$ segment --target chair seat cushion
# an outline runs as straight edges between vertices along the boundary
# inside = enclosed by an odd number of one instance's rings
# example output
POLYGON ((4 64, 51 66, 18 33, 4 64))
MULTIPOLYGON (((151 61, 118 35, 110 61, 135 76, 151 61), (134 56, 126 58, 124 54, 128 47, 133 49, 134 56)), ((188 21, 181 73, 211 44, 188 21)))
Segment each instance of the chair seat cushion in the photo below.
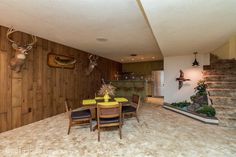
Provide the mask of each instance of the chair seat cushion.
POLYGON ((87 118, 91 117, 91 113, 89 109, 86 110, 79 111, 75 111, 71 113, 71 118, 74 119, 80 119, 87 118))
POLYGON ((134 112, 136 111, 136 108, 132 106, 124 106, 123 105, 122 110, 123 113, 134 112))
POLYGON ((105 124, 114 123, 118 123, 119 121, 119 117, 115 118, 100 118, 100 124, 105 124))

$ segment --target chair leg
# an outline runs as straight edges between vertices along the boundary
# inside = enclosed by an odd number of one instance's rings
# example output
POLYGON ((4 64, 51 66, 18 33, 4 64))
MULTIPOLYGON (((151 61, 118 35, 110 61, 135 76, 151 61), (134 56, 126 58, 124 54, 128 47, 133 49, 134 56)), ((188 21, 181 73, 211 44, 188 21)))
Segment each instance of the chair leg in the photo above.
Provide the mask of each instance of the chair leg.
POLYGON ((120 139, 122 139, 122 133, 121 129, 122 125, 120 123, 119 127, 119 131, 120 139))
POLYGON ((137 113, 135 113, 135 116, 139 124, 139 119, 137 113))
POLYGON ((98 142, 100 142, 100 127, 98 127, 98 142))
POLYGON ((122 126, 124 124, 124 120, 125 114, 122 114, 122 126))
POLYGON ((92 130, 92 118, 90 118, 90 133, 92 130))
POLYGON ((69 124, 68 131, 67 135, 69 135, 71 127, 71 124, 69 124))

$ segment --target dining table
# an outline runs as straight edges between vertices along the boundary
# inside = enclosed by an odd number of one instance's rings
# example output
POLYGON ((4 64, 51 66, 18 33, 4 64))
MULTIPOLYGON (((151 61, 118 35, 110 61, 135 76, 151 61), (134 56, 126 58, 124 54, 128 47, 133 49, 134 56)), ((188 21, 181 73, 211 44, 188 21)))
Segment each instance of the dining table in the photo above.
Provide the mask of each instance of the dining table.
MULTIPOLYGON (((110 98, 108 102, 105 102, 103 97, 97 97, 99 96, 95 97, 94 99, 86 99, 82 100, 82 106, 83 104, 82 108, 86 108, 92 110, 94 109, 95 111, 95 117, 97 117, 97 111, 96 113, 97 108, 97 104, 99 103, 103 105, 113 105, 119 103, 123 105, 121 106, 127 106, 130 104, 128 103, 129 101, 127 98, 123 97, 118 97, 110 98)), ((97 123, 93 128, 93 130, 96 130, 97 128, 97 123)))

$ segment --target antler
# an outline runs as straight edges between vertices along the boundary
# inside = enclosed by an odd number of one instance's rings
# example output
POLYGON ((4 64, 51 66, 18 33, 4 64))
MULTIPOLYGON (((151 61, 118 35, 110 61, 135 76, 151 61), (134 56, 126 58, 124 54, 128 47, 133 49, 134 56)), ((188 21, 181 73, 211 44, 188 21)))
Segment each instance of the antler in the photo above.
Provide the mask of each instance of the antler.
POLYGON ((33 46, 37 41, 37 40, 36 36, 32 35, 31 34, 32 38, 32 42, 28 44, 24 45, 26 46, 26 51, 23 53, 28 54, 27 51, 31 50, 33 46))
POLYGON ((88 60, 89 58, 90 63, 91 62, 93 55, 89 55, 88 60))
POLYGON ((7 34, 7 38, 10 42, 15 43, 15 41, 10 38, 9 39, 9 35, 17 31, 12 27, 8 29, 7 34))
MULTIPOLYGON (((8 29, 7 34, 7 39, 11 42, 17 45, 18 46, 14 40, 10 38, 10 35, 15 32, 18 30, 16 30, 12 27, 8 29)), ((26 50, 30 50, 32 47, 37 41, 37 40, 36 36, 32 35, 31 34, 32 40, 32 42, 28 44, 25 45, 26 49, 26 50)), ((15 47, 14 45, 13 47, 15 47)))
POLYGON ((100 56, 95 55, 94 58, 95 56, 94 60, 96 61, 99 57, 100 56))
POLYGON ((88 58, 90 61, 96 61, 99 57, 96 55, 94 55, 90 54, 88 58))
POLYGON ((30 46, 33 46, 37 41, 37 40, 36 36, 32 35, 31 34, 32 40, 32 42, 26 45, 30 46))

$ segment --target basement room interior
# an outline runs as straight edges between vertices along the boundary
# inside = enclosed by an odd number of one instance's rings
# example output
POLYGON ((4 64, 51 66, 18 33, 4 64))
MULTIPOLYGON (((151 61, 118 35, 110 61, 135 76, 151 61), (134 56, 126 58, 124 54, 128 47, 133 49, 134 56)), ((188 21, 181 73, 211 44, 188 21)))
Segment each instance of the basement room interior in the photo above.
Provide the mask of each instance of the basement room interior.
POLYGON ((64 1, 46 0, 35 1, 27 0, 0 0, 0 7, 0 118, 0 157, 7 157, 144 157, 236 157, 236 151, 236 8, 236 0, 213 0, 209 1, 199 0, 71 0, 64 1))

